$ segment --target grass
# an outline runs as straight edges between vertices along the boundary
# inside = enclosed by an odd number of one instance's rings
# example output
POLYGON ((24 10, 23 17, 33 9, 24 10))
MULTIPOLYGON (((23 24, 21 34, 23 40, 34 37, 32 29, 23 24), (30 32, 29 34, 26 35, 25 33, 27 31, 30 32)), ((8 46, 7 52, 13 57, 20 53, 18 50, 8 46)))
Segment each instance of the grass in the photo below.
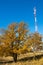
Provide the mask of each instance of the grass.
POLYGON ((22 54, 18 56, 18 59, 16 63, 14 61, 13 63, 13 58, 11 57, 5 57, 7 58, 3 57, 3 60, 2 59, 1 57, 0 60, 1 61, 4 61, 2 60, 7 61, 5 62, 1 62, 0 61, 0 65, 43 65, 43 57, 39 57, 39 59, 37 56, 37 59, 32 57, 31 56, 30 58, 28 53, 24 54, 22 54))

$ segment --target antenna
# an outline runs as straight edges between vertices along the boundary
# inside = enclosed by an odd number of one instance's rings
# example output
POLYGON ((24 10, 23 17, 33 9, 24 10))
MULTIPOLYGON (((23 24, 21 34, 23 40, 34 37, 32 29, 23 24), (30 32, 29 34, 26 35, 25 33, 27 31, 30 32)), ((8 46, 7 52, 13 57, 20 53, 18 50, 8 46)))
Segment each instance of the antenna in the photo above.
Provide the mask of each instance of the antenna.
POLYGON ((36 15, 36 7, 34 7, 34 16, 35 28, 35 32, 38 32, 37 20, 36 15))

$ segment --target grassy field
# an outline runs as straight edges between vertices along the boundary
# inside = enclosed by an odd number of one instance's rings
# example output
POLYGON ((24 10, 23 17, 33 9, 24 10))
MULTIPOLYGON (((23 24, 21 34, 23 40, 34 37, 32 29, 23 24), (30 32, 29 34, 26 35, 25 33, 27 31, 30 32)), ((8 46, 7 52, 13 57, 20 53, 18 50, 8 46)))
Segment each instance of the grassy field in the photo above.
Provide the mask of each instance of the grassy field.
POLYGON ((7 57, 5 58, 6 57, 1 58, 0 56, 0 65, 43 65, 43 57, 36 57, 38 58, 29 57, 29 54, 27 52, 26 54, 22 54, 18 56, 18 59, 16 63, 14 62, 12 57, 7 57), (1 62, 4 61, 6 62, 1 62))

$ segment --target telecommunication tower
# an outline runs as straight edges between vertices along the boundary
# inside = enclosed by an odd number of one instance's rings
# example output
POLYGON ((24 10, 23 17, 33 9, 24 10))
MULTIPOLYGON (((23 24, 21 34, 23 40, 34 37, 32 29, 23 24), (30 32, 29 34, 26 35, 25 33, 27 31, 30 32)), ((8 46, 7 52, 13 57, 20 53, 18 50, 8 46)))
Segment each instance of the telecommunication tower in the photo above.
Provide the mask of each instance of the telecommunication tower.
POLYGON ((35 32, 38 32, 37 20, 36 13, 36 7, 34 7, 34 18, 35 28, 35 32))

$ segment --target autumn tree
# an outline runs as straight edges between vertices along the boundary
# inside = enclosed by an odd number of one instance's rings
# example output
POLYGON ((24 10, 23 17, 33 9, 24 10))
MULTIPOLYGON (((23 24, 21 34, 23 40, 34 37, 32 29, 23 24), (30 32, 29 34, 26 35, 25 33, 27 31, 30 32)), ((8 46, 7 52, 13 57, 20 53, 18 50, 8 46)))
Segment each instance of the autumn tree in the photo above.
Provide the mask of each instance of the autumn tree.
POLYGON ((15 62, 16 60, 17 62, 17 55, 18 53, 22 53, 27 50, 28 44, 26 43, 28 43, 27 39, 28 37, 27 32, 28 34, 27 25, 23 22, 22 22, 18 24, 14 23, 9 25, 7 30, 4 30, 4 34, 2 34, 1 38, 1 42, 4 43, 2 46, 4 54, 5 55, 9 55, 13 56, 15 62))
POLYGON ((8 55, 13 56, 15 63, 17 60, 17 54, 24 53, 28 51, 28 52, 32 50, 31 47, 35 48, 38 47, 39 47, 39 46, 42 42, 42 36, 38 33, 28 34, 29 32, 27 24, 23 23, 25 22, 20 22, 19 24, 15 23, 10 24, 6 30, 4 29, 0 30, 2 31, 2 33, 0 37, 0 56, 4 56, 2 55, 6 56, 10 56, 8 55))
POLYGON ((41 43, 42 45, 42 36, 38 33, 36 32, 30 35, 31 42, 30 40, 30 43, 32 43, 32 47, 34 48, 35 51, 35 47, 37 49, 40 45, 41 43))

